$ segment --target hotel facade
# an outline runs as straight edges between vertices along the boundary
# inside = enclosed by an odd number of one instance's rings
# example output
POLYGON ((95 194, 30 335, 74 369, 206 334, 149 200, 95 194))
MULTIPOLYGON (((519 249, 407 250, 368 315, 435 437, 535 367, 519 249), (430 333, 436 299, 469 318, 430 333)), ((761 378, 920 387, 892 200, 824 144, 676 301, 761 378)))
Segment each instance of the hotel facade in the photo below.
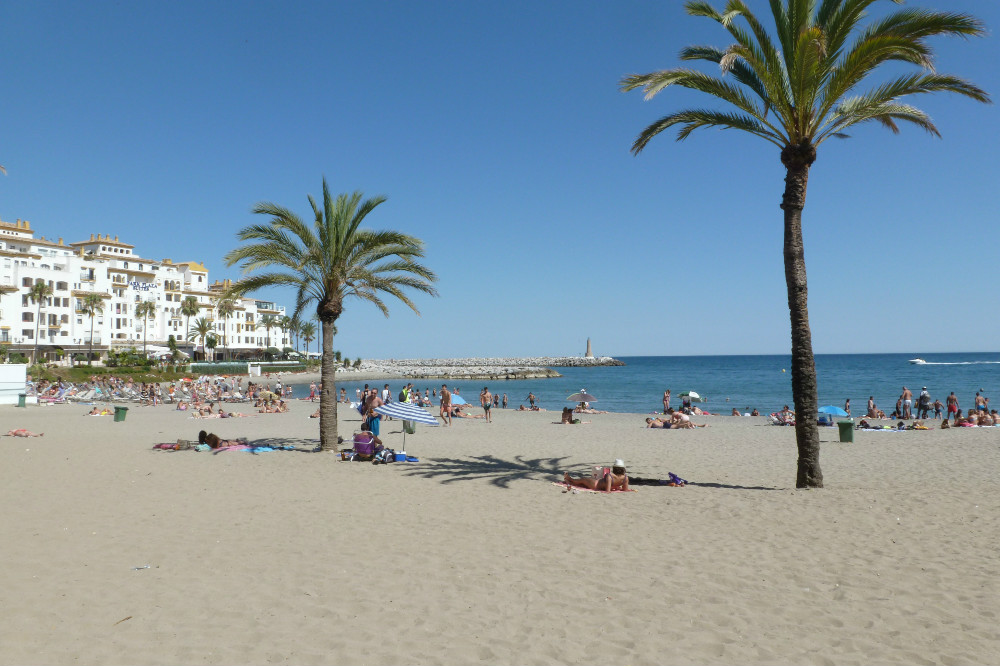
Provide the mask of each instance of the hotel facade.
POLYGON ((44 236, 36 238, 29 222, 18 219, 13 223, 0 220, 0 345, 29 357, 38 344, 38 359, 56 360, 90 352, 92 323, 94 356, 131 347, 142 349, 144 332, 147 345, 165 346, 170 335, 174 336, 180 349, 201 357, 203 341, 187 341, 188 318, 180 313, 182 301, 191 296, 198 302, 199 314, 189 317, 193 331, 195 320, 201 317, 211 321, 217 356, 227 349, 233 357, 254 357, 269 346, 281 349, 289 345, 290 333, 273 324, 269 332, 260 323, 267 314, 278 321, 285 316, 285 308, 272 302, 250 298, 236 299, 233 314, 224 319, 215 308, 230 281, 209 283, 208 271, 202 263, 191 261, 174 263, 170 259, 154 260, 137 256, 134 246, 109 235, 91 234, 88 240, 64 244, 63 239, 47 240, 44 236), (103 312, 99 311, 92 318, 84 309, 84 298, 96 293, 103 301, 103 312), (31 287, 41 281, 52 289, 40 306, 30 298, 31 287), (156 303, 155 315, 144 320, 136 317, 136 306, 145 301, 156 303))

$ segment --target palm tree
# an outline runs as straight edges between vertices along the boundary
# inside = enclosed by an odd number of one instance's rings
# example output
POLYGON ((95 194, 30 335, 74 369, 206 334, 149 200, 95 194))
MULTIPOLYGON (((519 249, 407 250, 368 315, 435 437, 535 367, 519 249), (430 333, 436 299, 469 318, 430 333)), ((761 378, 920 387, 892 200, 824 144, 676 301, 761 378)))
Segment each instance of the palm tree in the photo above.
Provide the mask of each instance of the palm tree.
POLYGON ((94 322, 96 313, 100 312, 103 313, 104 305, 104 300, 99 293, 89 293, 82 299, 81 312, 89 315, 91 319, 91 327, 90 346, 88 360, 88 365, 92 365, 93 349, 94 322))
POLYGON ((289 329, 292 334, 294 341, 294 348, 297 353, 299 349, 300 337, 302 322, 297 312, 290 318, 289 329))
POLYGON ((147 322, 148 319, 155 316, 157 308, 155 301, 145 301, 138 303, 135 307, 135 316, 143 320, 143 355, 146 356, 146 349, 147 331, 148 327, 147 322))
POLYGON ((272 286, 291 286, 297 290, 296 314, 313 303, 322 327, 322 353, 320 413, 320 447, 326 451, 336 451, 338 445, 337 412, 333 344, 335 323, 342 313, 346 299, 353 297, 372 303, 387 317, 389 311, 382 299, 386 293, 398 299, 419 315, 418 309, 403 290, 410 290, 436 295, 432 282, 436 280, 435 274, 416 260, 423 258, 423 243, 417 238, 394 231, 374 231, 360 228, 364 218, 386 199, 380 196, 364 200, 361 191, 332 197, 324 177, 322 205, 309 196, 314 218, 313 229, 288 209, 271 203, 259 203, 253 213, 270 216, 269 223, 246 226, 237 236, 245 244, 225 255, 228 266, 241 262, 244 273, 268 269, 239 281, 234 288, 241 294, 272 286))
POLYGON ((258 325, 264 327, 266 331, 267 340, 266 347, 271 348, 270 333, 270 329, 277 326, 277 320, 273 315, 268 314, 262 316, 258 325))
POLYGON ((203 353, 207 359, 207 353, 205 353, 205 343, 207 336, 211 334, 214 329, 211 321, 205 317, 200 317, 195 320, 194 330, 188 333, 188 339, 194 341, 200 339, 202 342, 203 353))
POLYGON ((728 0, 723 14, 703 0, 690 0, 684 5, 689 15, 707 17, 720 23, 736 42, 723 50, 702 45, 682 49, 680 59, 709 61, 721 67, 719 77, 683 67, 627 77, 620 82, 623 92, 641 88, 649 99, 672 84, 706 93, 726 103, 730 108, 715 110, 704 108, 684 110, 666 115, 642 130, 631 150, 636 155, 660 132, 679 125, 678 140, 687 138, 696 128, 711 127, 742 130, 776 145, 787 174, 781 207, 784 212, 784 262, 791 327, 793 397, 797 414, 796 436, 798 449, 797 488, 822 487, 823 480, 819 462, 819 437, 816 419, 817 385, 807 306, 807 286, 801 223, 809 171, 816 158, 818 146, 831 137, 844 138, 847 128, 872 121, 898 133, 897 121, 907 121, 937 136, 939 131, 924 112, 900 101, 903 96, 941 91, 954 92, 979 101, 990 101, 987 93, 963 79, 933 72, 927 37, 939 35, 976 36, 984 34, 982 22, 966 14, 915 9, 900 9, 868 25, 862 25, 867 9, 875 0, 770 0, 777 42, 741 0, 728 0), (883 64, 908 63, 922 68, 922 72, 889 76, 865 93, 859 89, 883 64))
POLYGON ((277 326, 281 328, 282 332, 282 350, 284 353, 284 347, 286 346, 284 341, 288 331, 291 327, 291 318, 286 315, 277 320, 277 326))
POLYGON ((307 355, 309 350, 309 343, 316 338, 316 324, 311 321, 308 321, 301 324, 301 337, 306 343, 306 349, 307 355))
POLYGON ((190 318, 199 314, 200 310, 200 306, 196 297, 192 296, 187 296, 182 301, 179 309, 180 313, 186 317, 186 328, 185 339, 190 339, 190 318))
POLYGON ((220 317, 223 319, 223 342, 226 352, 225 356, 229 356, 228 335, 227 331, 228 325, 228 318, 234 314, 236 308, 236 304, 234 300, 229 298, 223 297, 217 303, 216 308, 220 317))
POLYGON ((31 301, 38 304, 36 319, 35 341, 32 358, 32 364, 37 363, 37 356, 39 333, 39 327, 41 318, 40 314, 41 308, 44 302, 53 292, 52 288, 42 280, 38 280, 31 286, 28 296, 31 301))

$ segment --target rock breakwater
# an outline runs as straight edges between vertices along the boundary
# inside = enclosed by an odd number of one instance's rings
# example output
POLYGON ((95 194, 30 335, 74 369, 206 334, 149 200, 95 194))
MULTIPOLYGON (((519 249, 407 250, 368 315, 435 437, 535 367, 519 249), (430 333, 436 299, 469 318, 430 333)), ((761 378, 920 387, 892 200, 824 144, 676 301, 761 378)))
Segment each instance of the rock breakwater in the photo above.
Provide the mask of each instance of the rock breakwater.
POLYGON ((527 357, 523 358, 469 358, 447 359, 395 359, 363 361, 358 369, 337 369, 337 375, 354 375, 358 377, 397 377, 419 379, 528 379, 558 377, 562 375, 552 368, 569 367, 624 366, 623 362, 611 357, 586 358, 582 357, 527 357))

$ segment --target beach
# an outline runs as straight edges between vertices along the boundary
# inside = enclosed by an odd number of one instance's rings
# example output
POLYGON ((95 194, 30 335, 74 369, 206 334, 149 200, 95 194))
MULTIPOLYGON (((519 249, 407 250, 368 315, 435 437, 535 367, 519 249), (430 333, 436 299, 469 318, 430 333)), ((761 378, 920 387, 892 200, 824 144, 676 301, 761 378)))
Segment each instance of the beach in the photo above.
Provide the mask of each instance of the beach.
MULTIPOLYGON (((646 430, 641 414, 586 414, 589 424, 557 425, 559 413, 494 410, 494 423, 458 418, 452 427, 418 426, 405 447, 420 462, 385 465, 340 461, 336 455, 310 452, 318 440, 317 404, 293 400, 290 413, 204 421, 167 407, 130 406, 125 422, 83 415, 88 406, 0 407, 7 426, 46 433, 40 438, 0 438, 3 561, 0 573, 0 664, 466 663, 795 664, 993 663, 1000 659, 1000 591, 996 553, 1000 499, 1000 430, 980 428, 855 434, 855 443, 839 443, 836 428, 821 429, 824 490, 796 491, 794 429, 768 426, 762 418, 695 417, 708 428, 676 431, 646 430), (578 474, 622 457, 631 476, 665 478, 670 471, 692 482, 687 487, 641 486, 629 493, 570 492, 554 484, 566 469, 578 474), (200 429, 298 449, 265 453, 153 451, 152 444, 194 438, 200 429)), ((385 445, 399 450, 403 437, 399 420, 381 426, 385 445)), ((361 425, 357 413, 341 405, 340 433, 348 436, 361 425)))

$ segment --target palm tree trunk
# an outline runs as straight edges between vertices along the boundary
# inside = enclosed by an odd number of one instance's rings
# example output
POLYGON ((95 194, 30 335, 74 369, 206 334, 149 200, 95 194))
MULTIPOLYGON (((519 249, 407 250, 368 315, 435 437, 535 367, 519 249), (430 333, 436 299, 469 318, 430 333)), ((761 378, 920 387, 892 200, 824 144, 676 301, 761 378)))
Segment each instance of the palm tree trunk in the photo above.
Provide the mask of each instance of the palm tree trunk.
POLYGON ((34 346, 32 362, 33 365, 37 363, 38 339, 39 334, 40 316, 41 300, 39 300, 36 321, 35 342, 34 346))
POLYGON ((334 322, 322 321, 322 355, 321 376, 322 390, 320 396, 320 447, 322 451, 331 451, 335 452, 339 451, 338 432, 338 421, 335 380, 335 365, 333 351, 334 329, 334 322))
POLYGON ((798 453, 796 488, 823 488, 823 478, 819 463, 820 446, 817 419, 817 381, 808 315, 807 296, 807 282, 801 221, 806 195, 809 167, 815 159, 815 149, 807 145, 787 147, 782 153, 782 160, 786 167, 785 190, 781 206, 784 211, 784 262, 791 326, 792 356, 791 360, 793 397, 796 416, 795 424, 798 453))
POLYGON ((92 366, 93 342, 94 319, 94 315, 92 312, 91 317, 92 321, 91 328, 91 337, 89 350, 88 361, 88 366, 92 366))

